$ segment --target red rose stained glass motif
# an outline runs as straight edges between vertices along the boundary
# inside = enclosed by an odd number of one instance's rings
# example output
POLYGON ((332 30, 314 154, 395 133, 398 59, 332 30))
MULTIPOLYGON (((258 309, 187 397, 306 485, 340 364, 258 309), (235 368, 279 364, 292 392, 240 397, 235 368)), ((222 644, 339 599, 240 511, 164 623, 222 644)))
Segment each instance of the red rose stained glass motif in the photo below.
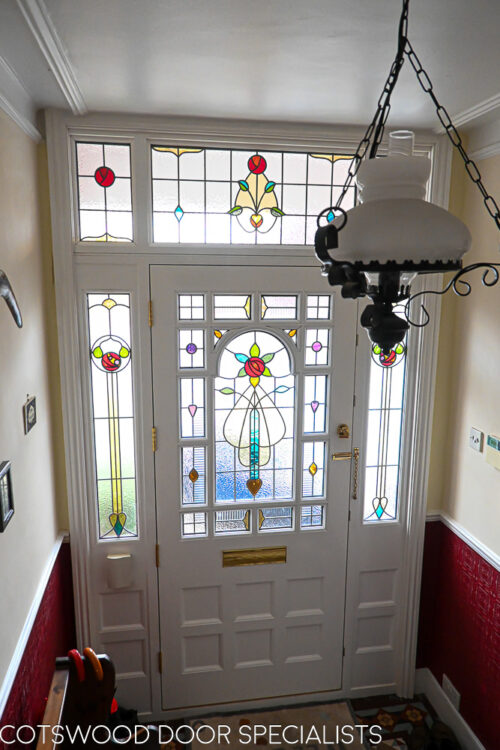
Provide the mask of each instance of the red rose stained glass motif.
POLYGON ((251 357, 245 362, 244 367, 246 374, 250 377, 260 377, 263 373, 266 367, 266 366, 262 359, 258 357, 251 357))
POLYGON ((105 166, 101 166, 95 171, 94 175, 96 182, 101 186, 105 188, 112 186, 115 181, 115 174, 111 168, 105 166))
POLYGON ((262 174, 265 170, 267 166, 267 162, 266 162, 265 158, 259 155, 255 154, 248 161, 248 165, 249 171, 255 174, 262 174))

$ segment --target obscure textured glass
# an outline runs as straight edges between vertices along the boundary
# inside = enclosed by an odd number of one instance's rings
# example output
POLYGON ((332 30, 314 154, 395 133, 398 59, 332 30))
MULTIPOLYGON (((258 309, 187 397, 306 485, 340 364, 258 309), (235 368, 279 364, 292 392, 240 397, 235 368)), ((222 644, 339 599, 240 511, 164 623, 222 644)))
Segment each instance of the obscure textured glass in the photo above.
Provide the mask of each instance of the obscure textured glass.
POLYGON ((261 302, 261 315, 262 319, 288 320, 297 318, 297 295, 262 295, 261 302))
POLYGON ((79 239, 85 242, 133 242, 133 222, 131 189, 130 148, 129 144, 113 144, 76 142, 76 151, 79 224, 80 228, 79 239))
POLYGON ((178 294, 178 315, 180 320, 204 320, 205 316, 205 306, 204 295, 196 294, 178 294))
POLYGON ((259 531, 286 529, 293 529, 293 508, 289 507, 274 507, 272 508, 267 508, 259 509, 259 531))
POLYGON ((181 448, 182 478, 182 505, 196 503, 206 503, 206 478, 205 461, 206 450, 204 446, 186 446, 181 448))
POLYGON ((245 320, 251 318, 251 295, 231 295, 214 295, 214 320, 245 320))
MULTIPOLYGON (((317 213, 336 203, 352 157, 347 155, 319 154, 188 147, 165 145, 153 145, 151 149, 153 212, 153 238, 156 243, 276 244, 313 244, 317 213)), ((344 209, 352 208, 356 199, 354 188, 349 190, 343 202, 344 209)))
POLYGON ((300 510, 301 518, 301 529, 316 528, 320 528, 324 527, 324 520, 325 510, 324 506, 318 505, 311 506, 302 506, 300 510))
POLYGON ((87 294, 88 319, 93 415, 93 432, 94 440, 99 538, 106 539, 137 536, 134 422, 130 336, 130 299, 128 294, 87 294))
POLYGON ((328 329, 307 329, 306 336, 305 362, 306 366, 324 366, 329 364, 329 339, 330 333, 328 329))
POLYGON ((215 512, 215 526, 214 528, 215 534, 240 533, 244 533, 250 531, 250 511, 247 509, 232 509, 228 510, 215 512))
POLYGON ((179 330, 179 365, 180 369, 204 368, 205 364, 204 331, 195 329, 179 330))
POLYGON ((307 309, 306 316, 308 320, 323 319, 329 319, 331 310, 331 295, 307 295, 307 309))
POLYGON ((181 438, 196 438, 205 436, 205 383, 203 378, 181 378, 180 383, 181 423, 181 438))
POLYGON ((304 376, 304 411, 303 428, 305 434, 318 433, 325 432, 326 426, 326 408, 327 376, 325 375, 304 376))
POLYGON ((186 537, 199 536, 206 536, 207 532, 207 514, 199 512, 193 513, 182 513, 182 536, 186 537))
POLYGON ((320 442, 304 442, 303 447, 302 482, 302 494, 303 498, 319 497, 324 497, 324 470, 326 443, 322 441, 320 442))

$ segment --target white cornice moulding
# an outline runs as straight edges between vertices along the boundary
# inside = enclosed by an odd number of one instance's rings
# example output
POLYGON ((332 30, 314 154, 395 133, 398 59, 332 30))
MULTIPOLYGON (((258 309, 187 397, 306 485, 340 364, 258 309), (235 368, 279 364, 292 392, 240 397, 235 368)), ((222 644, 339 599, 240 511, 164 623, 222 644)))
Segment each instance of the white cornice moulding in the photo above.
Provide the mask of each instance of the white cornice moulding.
POLYGON ((46 588, 61 546, 68 532, 60 532, 49 554, 49 557, 42 573, 27 616, 17 643, 4 679, 0 689, 0 718, 1 718, 6 706, 12 687, 24 653, 41 603, 45 594, 46 588))
POLYGON ((430 510, 426 516, 426 521, 429 522, 441 521, 470 547, 486 561, 498 571, 500 571, 500 556, 488 547, 467 530, 459 523, 448 515, 446 512, 439 510, 430 510))
POLYGON ((29 137, 38 142, 43 138, 36 126, 36 107, 31 97, 15 73, 6 61, 0 56, 0 107, 29 137))
POLYGON ((79 115, 87 113, 87 107, 80 89, 66 50, 60 38, 43 0, 17 0, 18 5, 26 21, 60 88, 73 113, 79 115))
MULTIPOLYGON (((500 109, 500 92, 491 97, 482 101, 470 108, 456 114, 451 117, 453 124, 457 127, 459 127, 473 123, 477 119, 481 118, 490 113, 500 109)), ((436 133, 442 134, 446 131, 441 125, 436 129, 436 133)))

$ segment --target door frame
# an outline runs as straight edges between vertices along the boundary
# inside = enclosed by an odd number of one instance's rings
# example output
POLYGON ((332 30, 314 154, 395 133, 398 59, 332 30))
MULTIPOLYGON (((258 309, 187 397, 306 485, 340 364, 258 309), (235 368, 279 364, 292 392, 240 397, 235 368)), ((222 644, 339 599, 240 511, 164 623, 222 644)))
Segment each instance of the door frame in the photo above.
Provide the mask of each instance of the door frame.
MULTIPOLYGON (((100 114, 77 117, 58 110, 47 110, 46 117, 54 271, 65 450, 78 647, 91 643, 94 629, 91 613, 93 607, 87 562, 91 546, 88 513, 85 500, 89 478, 86 466, 84 434, 88 429, 81 409, 86 397, 81 375, 84 361, 79 341, 78 300, 80 273, 106 272, 106 268, 122 268, 133 282, 133 289, 138 301, 136 324, 142 332, 147 331, 148 269, 150 263, 185 264, 191 258, 209 264, 222 259, 235 265, 248 264, 248 246, 225 246, 215 252, 207 245, 193 256, 194 247, 152 245, 146 226, 139 232, 135 244, 115 248, 91 247, 77 243, 73 210, 72 137, 131 138, 137 143, 151 138, 224 147, 297 149, 306 151, 333 149, 353 153, 363 129, 284 123, 247 123, 230 121, 100 114)), ((413 384, 406 396, 406 411, 413 416, 412 440, 417 449, 412 452, 408 439, 402 461, 401 482, 410 496, 404 520, 407 538, 401 572, 404 584, 403 615, 397 649, 398 672, 392 690, 405 695, 413 693, 428 472, 440 308, 440 298, 435 296, 429 300, 430 323, 426 328, 413 331, 408 370, 413 384)), ((445 136, 426 131, 416 133, 417 146, 431 154, 433 165, 430 198, 438 205, 447 208, 451 165, 451 149, 445 136)), ((317 266, 310 249, 300 247, 252 245, 252 253, 256 261, 317 266)), ((156 655, 159 645, 158 628, 154 626, 155 602, 154 591, 150 589, 148 599, 151 615, 148 636, 152 699, 150 716, 166 716, 154 695, 159 695, 160 683, 156 655)), ((138 456, 138 475, 145 494, 151 493, 152 453, 143 449, 138 456)), ((146 447, 152 424, 151 409, 146 405, 137 421, 140 442, 146 447)), ((148 367, 148 344, 142 336, 140 380, 135 387, 149 388, 151 377, 148 367)), ((147 180, 147 164, 137 165, 134 198, 135 210, 142 199, 137 190, 138 177, 147 180)), ((422 281, 422 289, 441 289, 441 276, 429 276, 422 281)), ((156 531, 149 516, 145 528, 148 543, 155 537, 156 531)), ((338 697, 352 695, 350 686, 345 684, 338 697)), ((348 563, 347 587, 353 585, 353 574, 348 563)), ((346 639, 346 664, 351 657, 346 639)))

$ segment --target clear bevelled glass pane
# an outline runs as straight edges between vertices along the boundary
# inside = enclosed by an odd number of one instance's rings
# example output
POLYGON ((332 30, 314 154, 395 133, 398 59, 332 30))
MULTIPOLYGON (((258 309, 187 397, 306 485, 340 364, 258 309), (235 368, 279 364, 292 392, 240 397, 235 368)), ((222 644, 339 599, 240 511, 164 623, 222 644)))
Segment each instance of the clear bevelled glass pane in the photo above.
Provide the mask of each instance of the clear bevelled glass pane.
POLYGON ((205 308, 204 295, 196 294, 178 294, 178 314, 180 320, 203 320, 205 317, 205 308))
POLYGON ((230 509, 232 510, 217 511, 215 512, 214 523, 214 530, 215 534, 242 533, 246 533, 250 531, 250 511, 247 509, 230 509))
POLYGON ((324 432, 326 425, 326 407, 327 379, 327 375, 317 375, 313 376, 304 376, 304 434, 324 432))
POLYGON ((188 329, 179 331, 179 369, 204 368, 205 364, 204 330, 199 329, 188 329))
POLYGON ((318 505, 314 505, 310 506, 302 506, 300 510, 301 518, 301 529, 323 528, 325 524, 325 510, 324 506, 318 505))
POLYGON ((261 315, 262 319, 288 320, 297 318, 297 303, 298 299, 297 295, 262 295, 261 300, 261 315))
POLYGON ((187 446, 181 448, 182 482, 182 504, 205 503, 206 499, 205 446, 187 446))
POLYGON ((303 498, 318 497, 323 497, 325 491, 324 486, 325 482, 324 469, 325 461, 326 443, 323 441, 313 442, 305 442, 303 446, 302 485, 302 494, 303 498))
POLYGON ((207 536, 207 514, 201 512, 191 513, 187 512, 182 514, 182 537, 207 536))
POLYGON ((181 425, 181 438, 197 438, 205 436, 205 383, 204 378, 182 378, 180 381, 181 425))
POLYGON ((243 320, 251 318, 251 295, 216 295, 214 297, 214 320, 222 319, 231 320, 243 320))
POLYGON ((306 329, 305 366, 325 366, 329 364, 329 341, 330 333, 329 329, 306 329))
POLYGON ((129 294, 88 294, 87 298, 93 419, 99 537, 107 539, 137 536, 135 465, 135 448, 130 335, 130 323, 129 294))
POLYGON ((293 528, 293 508, 289 507, 275 507, 271 508, 263 508, 258 510, 259 522, 258 521, 259 531, 273 531, 293 528))

